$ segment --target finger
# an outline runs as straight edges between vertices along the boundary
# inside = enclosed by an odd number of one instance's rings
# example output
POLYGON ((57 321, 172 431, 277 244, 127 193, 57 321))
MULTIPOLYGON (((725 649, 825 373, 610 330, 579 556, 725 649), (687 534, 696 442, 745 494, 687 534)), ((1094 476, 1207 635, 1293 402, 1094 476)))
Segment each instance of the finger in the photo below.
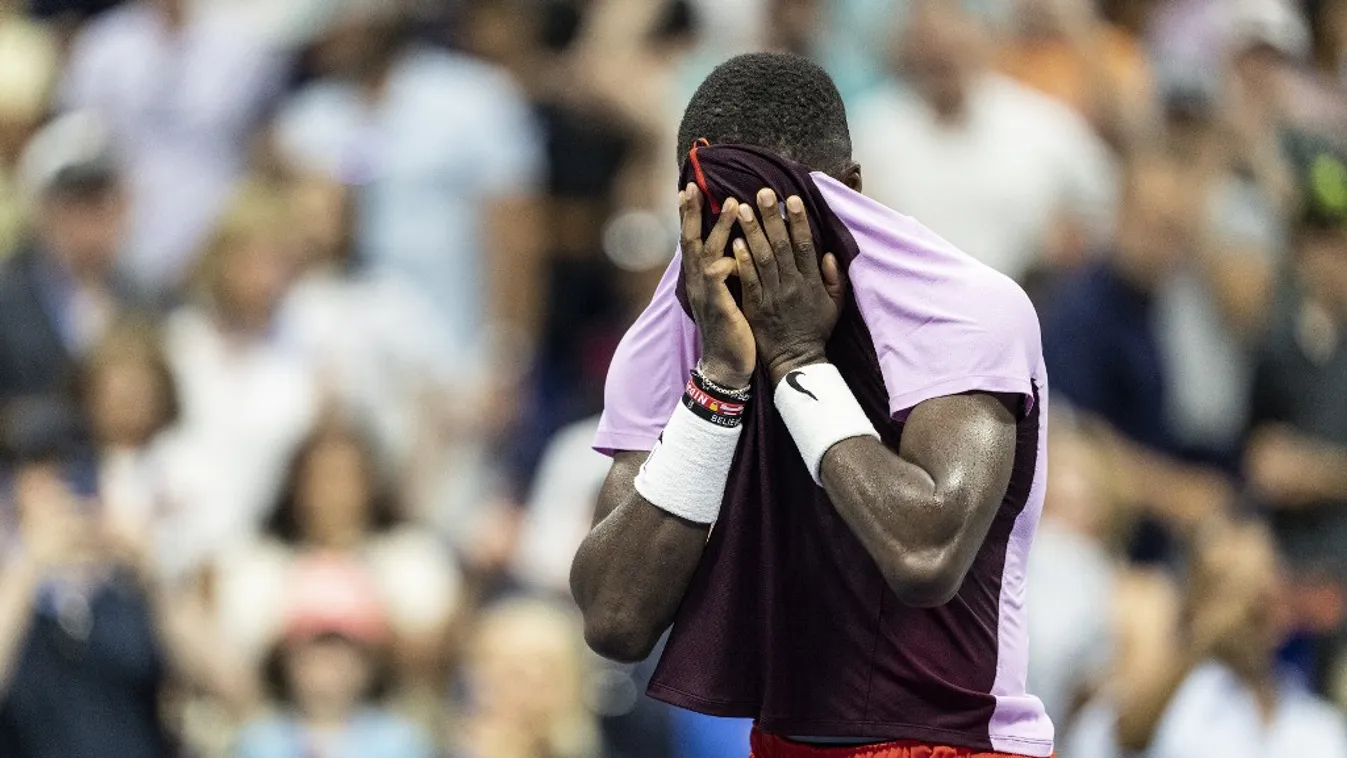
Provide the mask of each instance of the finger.
POLYGON ((724 315, 730 315, 740 310, 736 303, 726 284, 728 277, 735 274, 738 268, 737 261, 731 258, 722 257, 705 266, 704 273, 706 281, 708 302, 724 315))
POLYGON ((722 207, 722 211, 715 225, 702 246, 702 266, 712 261, 725 257, 725 251, 736 220, 736 212, 740 204, 733 198, 727 198, 722 207))
POLYGON ((776 195, 770 188, 763 188, 757 195, 759 214, 766 238, 777 264, 778 274, 783 277, 798 273, 798 269, 794 264, 791 239, 782 216, 776 195))
POLYGON ((694 205, 694 195, 699 198, 694 184, 690 184, 679 193, 680 221, 680 248, 682 253, 683 267, 685 277, 691 277, 695 271, 692 264, 698 258, 701 241, 701 219, 700 208, 694 205))
POLYGON ((754 213, 751 205, 744 203, 739 206, 738 218, 740 227, 743 231, 752 262, 756 265, 760 284, 765 287, 775 287, 778 282, 777 267, 773 252, 754 213))
POLYGON ((758 271, 749 249, 744 240, 736 239, 733 243, 733 251, 742 288, 745 306, 755 305, 761 301, 762 287, 758 271))
POLYGON ((786 200, 787 213, 796 265, 799 271, 809 278, 818 278, 820 269, 813 242, 812 230, 801 197, 792 196, 786 200))
POLYGON ((831 253, 826 253, 823 258, 820 266, 824 287, 831 299, 840 306, 845 297, 847 285, 845 275, 841 270, 837 257, 831 253))

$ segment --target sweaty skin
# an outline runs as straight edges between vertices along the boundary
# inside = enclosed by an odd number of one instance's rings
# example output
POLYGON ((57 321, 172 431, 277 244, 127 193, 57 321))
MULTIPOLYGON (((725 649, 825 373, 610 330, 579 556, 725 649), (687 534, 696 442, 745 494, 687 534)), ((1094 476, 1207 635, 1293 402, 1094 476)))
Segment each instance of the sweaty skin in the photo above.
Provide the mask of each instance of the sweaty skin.
MULTIPOLYGON (((870 437, 847 439, 831 447, 822 461, 822 483, 831 501, 867 550, 900 601, 914 607, 935 607, 950 601, 958 591, 983 542, 1006 491, 1014 464, 1017 398, 973 393, 928 400, 911 409, 897 453, 870 437)), ((635 491, 634 480, 646 452, 618 453, 601 493, 595 527, 582 544, 571 570, 572 591, 585 617, 586 639, 599 654, 633 662, 647 656, 674 617, 704 548, 710 527, 689 523, 650 504, 635 491)), ((824 346, 837 321, 845 285, 833 255, 817 260, 807 219, 798 198, 787 199, 788 231, 769 189, 758 193, 759 217, 747 204, 727 205, 720 220, 735 216, 746 237, 732 247, 744 294, 742 316, 750 327, 758 358, 768 369, 774 387, 798 368, 826 361, 824 346)), ((724 374, 712 378, 730 386, 746 386, 752 369, 741 353, 724 347, 741 329, 716 288, 703 286, 708 279, 724 287, 720 264, 714 264, 728 237, 714 230, 704 243, 689 239, 689 229, 700 229, 700 198, 691 187, 683 193, 684 238, 685 266, 707 270, 689 299, 694 311, 716 302, 719 328, 710 326, 716 319, 697 318, 705 353, 749 368, 740 375, 724 374)))

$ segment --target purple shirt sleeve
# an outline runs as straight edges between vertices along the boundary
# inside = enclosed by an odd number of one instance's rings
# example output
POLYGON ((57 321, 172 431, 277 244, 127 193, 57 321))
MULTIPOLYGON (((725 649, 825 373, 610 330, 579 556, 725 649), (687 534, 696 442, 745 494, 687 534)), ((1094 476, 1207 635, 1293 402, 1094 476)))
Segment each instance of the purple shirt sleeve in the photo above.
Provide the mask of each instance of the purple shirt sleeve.
POLYGON ((681 255, 676 253, 659 284, 651 302, 621 340, 607 374, 604 407, 594 444, 596 450, 606 455, 619 451, 649 451, 658 439, 677 403, 700 352, 696 327, 678 301, 675 290, 681 263, 681 255))
POLYGON ((874 343, 894 418, 901 418, 916 405, 928 399, 974 391, 1024 395, 1024 413, 1031 407, 1035 380, 1041 384, 1042 350, 1036 313, 1025 292, 1010 279, 971 258, 913 220, 862 196, 821 174, 813 175, 832 209, 851 231, 859 252, 848 271, 853 292, 874 343))

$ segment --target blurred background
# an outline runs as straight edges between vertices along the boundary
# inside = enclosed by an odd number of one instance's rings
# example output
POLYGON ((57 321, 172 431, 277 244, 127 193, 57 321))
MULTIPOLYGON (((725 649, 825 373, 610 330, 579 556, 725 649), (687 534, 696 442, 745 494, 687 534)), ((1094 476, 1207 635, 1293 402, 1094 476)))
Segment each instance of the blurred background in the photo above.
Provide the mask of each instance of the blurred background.
POLYGON ((607 364, 621 333, 645 304, 676 243, 675 131, 686 99, 711 66, 735 53, 771 48, 810 55, 831 70, 846 98, 867 191, 1025 285, 1039 307, 1054 398, 1048 499, 1031 566, 1032 688, 1050 708, 1063 756, 1347 754, 1347 597, 1347 2, 1336 0, 55 0, 0 0, 0 757, 719 758, 746 754, 746 722, 695 717, 643 697, 648 667, 606 664, 585 651, 566 583, 571 556, 586 531, 607 460, 590 450, 607 364), (1191 752, 1193 734, 1231 744, 1191 752))

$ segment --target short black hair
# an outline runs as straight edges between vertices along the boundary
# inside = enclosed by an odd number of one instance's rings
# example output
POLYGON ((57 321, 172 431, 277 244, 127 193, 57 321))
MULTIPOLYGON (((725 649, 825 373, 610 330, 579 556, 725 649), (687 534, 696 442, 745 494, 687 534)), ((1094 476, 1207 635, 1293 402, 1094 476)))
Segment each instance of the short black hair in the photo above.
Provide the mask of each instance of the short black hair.
POLYGON ((852 146, 843 99, 829 75, 819 66, 803 56, 783 53, 753 53, 736 56, 717 66, 700 85, 685 110, 679 129, 678 161, 681 167, 695 141, 704 138, 713 144, 745 144, 769 149, 804 166, 841 178, 852 166, 852 146))

